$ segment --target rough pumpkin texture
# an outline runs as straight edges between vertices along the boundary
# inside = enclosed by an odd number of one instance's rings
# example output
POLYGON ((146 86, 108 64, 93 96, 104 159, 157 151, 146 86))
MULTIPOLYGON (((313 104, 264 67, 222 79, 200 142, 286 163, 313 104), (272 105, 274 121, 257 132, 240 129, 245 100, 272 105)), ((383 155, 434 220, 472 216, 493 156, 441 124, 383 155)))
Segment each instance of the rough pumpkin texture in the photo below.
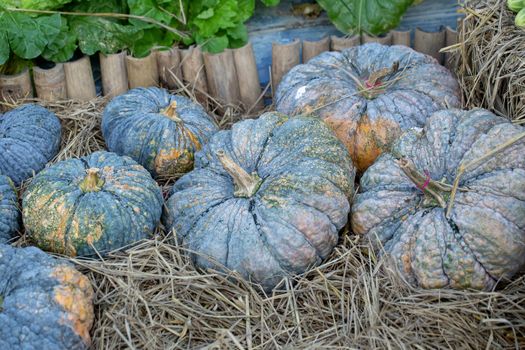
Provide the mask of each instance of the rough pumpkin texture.
POLYGON ((55 259, 35 247, 23 248, 16 248, 0 243, 0 349, 27 349, 58 350, 87 349, 91 343, 89 333, 94 320, 93 305, 93 291, 88 279, 69 264, 55 259))
POLYGON ((33 241, 43 250, 75 256, 93 255, 96 251, 100 253, 119 248, 150 236, 160 220, 163 201, 160 188, 145 169, 129 157, 124 157, 108 152, 100 151, 83 158, 65 160, 45 169, 34 178, 23 196, 23 219, 25 227, 33 241))
POLYGON ((61 132, 61 127, 60 122, 56 115, 43 107, 32 104, 27 104, 12 110, 0 116, 0 173, 10 177, 17 187, 23 181, 31 177, 34 173, 38 173, 58 152, 60 146, 61 132))
POLYGON ((277 111, 290 115, 313 114, 320 117, 330 125, 338 137, 346 146, 359 172, 365 171, 383 151, 387 150, 394 140, 407 128, 424 125, 425 121, 433 112, 448 107, 460 107, 459 86, 450 72, 433 58, 415 51, 405 46, 388 46, 372 43, 347 49, 341 52, 326 52, 311 60, 306 64, 296 66, 284 77, 277 89, 275 98, 277 111))
POLYGON ((19 228, 20 212, 18 208, 18 200, 15 187, 12 181, 6 176, 0 174, 0 244, 5 243, 11 239, 15 235, 19 228))
POLYGON ((307 268, 317 265, 327 256, 338 241, 338 231, 346 224, 349 211, 349 199, 353 194, 355 171, 347 152, 328 127, 317 118, 307 117, 290 118, 278 113, 267 113, 256 120, 247 120, 234 124, 231 130, 218 132, 196 157, 195 169, 176 182, 167 203, 167 224, 194 254, 193 258, 197 265, 203 268, 217 268, 216 263, 238 272, 244 277, 260 284, 267 290, 272 289, 283 277, 304 272, 307 268))
POLYGON ((145 167, 155 177, 169 177, 185 173, 193 169, 194 153, 199 150, 218 129, 213 120, 201 106, 182 96, 172 95, 165 89, 152 87, 134 89, 112 100, 106 108, 103 114, 102 127, 103 135, 109 150, 118 154, 129 156, 145 167))
POLYGON ((465 171, 459 179, 459 188, 447 216, 447 212, 451 199, 450 185, 454 182, 460 165, 465 165, 487 154, 525 130, 485 110, 462 111, 458 110, 446 110, 435 113, 427 122, 423 129, 414 129, 407 132, 396 142, 391 153, 382 155, 364 174, 360 183, 360 193, 356 196, 352 209, 352 226, 355 233, 365 235, 392 257, 404 279, 413 284, 426 288, 471 288, 491 290, 499 279, 508 280, 525 264, 525 144, 523 139, 465 171), (411 180, 408 174, 418 174, 419 179, 411 180), (410 164, 414 167, 412 173, 406 169, 410 164))

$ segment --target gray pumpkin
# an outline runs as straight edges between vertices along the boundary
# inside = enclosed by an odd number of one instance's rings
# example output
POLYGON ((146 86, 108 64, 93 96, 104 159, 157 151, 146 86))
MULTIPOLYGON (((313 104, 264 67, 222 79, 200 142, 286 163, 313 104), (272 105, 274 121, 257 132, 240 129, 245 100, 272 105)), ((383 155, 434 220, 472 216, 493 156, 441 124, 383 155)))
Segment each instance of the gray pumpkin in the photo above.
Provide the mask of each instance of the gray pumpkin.
POLYGON ((93 302, 93 291, 88 279, 69 264, 55 259, 35 247, 21 248, 15 248, 8 245, 0 244, 0 349, 25 349, 58 350, 88 349, 90 343, 90 330, 94 321, 93 302))
POLYGON ((69 159, 55 164, 45 169, 34 178, 23 195, 23 219, 26 230, 36 245, 45 250, 72 256, 94 255, 96 251, 101 253, 120 248, 151 236, 159 221, 162 211, 163 200, 160 188, 145 169, 129 157, 124 157, 108 152, 100 151, 79 159, 69 159))
POLYGON ((490 290, 499 279, 508 280, 525 265, 525 145, 524 139, 479 163, 470 166, 459 179, 459 189, 453 202, 451 198, 451 187, 456 177, 460 165, 464 166, 488 153, 525 130, 485 110, 464 111, 456 110, 445 110, 436 113, 428 120, 424 128, 411 130, 402 136, 394 146, 391 154, 384 154, 364 174, 360 182, 360 193, 356 196, 352 209, 352 227, 355 233, 365 235, 373 242, 384 247, 384 251, 390 255, 406 281, 424 288, 472 288, 490 290))
POLYGON ((104 110, 102 122, 102 132, 109 150, 118 154, 129 156, 145 167, 155 177, 171 177, 185 173, 193 168, 194 153, 199 150, 218 129, 214 122, 201 106, 182 96, 172 95, 165 89, 152 87, 134 89, 113 99, 104 110))
POLYGON ((349 207, 348 198, 352 196, 355 171, 345 148, 325 124, 317 118, 300 117, 291 119, 279 113, 266 113, 256 120, 247 120, 234 124, 231 130, 218 132, 196 157, 195 169, 176 182, 167 203, 167 227, 173 230, 189 249, 197 253, 192 256, 198 266, 204 268, 217 268, 216 263, 238 272, 244 277, 260 284, 267 290, 273 288, 283 277, 301 273, 310 267, 317 265, 329 254, 338 241, 338 231, 346 224, 349 207))
POLYGON ((18 200, 15 187, 12 181, 6 176, 0 174, 0 244, 8 242, 18 231, 19 227, 20 212, 18 208, 18 200))
POLYGON ((388 46, 371 43, 347 49, 341 52, 326 52, 311 60, 306 64, 296 66, 286 74, 277 89, 275 98, 277 111, 291 115, 311 113, 323 119, 331 126, 338 137, 346 146, 359 172, 366 170, 382 152, 388 150, 392 142, 405 130, 410 127, 423 126, 427 118, 435 111, 448 107, 461 107, 459 85, 450 72, 433 58, 415 51, 405 46, 388 46))
POLYGON ((55 114, 40 106, 32 104, 27 104, 12 110, 0 116, 0 173, 10 177, 17 187, 23 181, 31 177, 35 173, 39 172, 59 151, 61 135, 61 126, 59 121, 55 114))

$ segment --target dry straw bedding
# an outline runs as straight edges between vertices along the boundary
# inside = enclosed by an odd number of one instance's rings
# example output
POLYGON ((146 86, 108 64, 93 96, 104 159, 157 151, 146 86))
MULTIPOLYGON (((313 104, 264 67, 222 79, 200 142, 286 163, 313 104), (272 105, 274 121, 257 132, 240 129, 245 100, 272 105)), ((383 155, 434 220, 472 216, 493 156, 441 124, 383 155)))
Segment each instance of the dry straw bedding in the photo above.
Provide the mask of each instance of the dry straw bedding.
MULTIPOLYGON (((295 281, 284 280, 271 295, 265 295, 256 287, 232 274, 228 275, 214 271, 196 271, 191 263, 186 250, 176 244, 176 240, 160 226, 155 238, 120 252, 95 260, 78 259, 73 261, 90 279, 95 290, 96 323, 92 331, 94 349, 314 349, 322 348, 439 349, 518 349, 525 346, 525 276, 494 292, 413 289, 399 279, 386 260, 378 260, 361 240, 346 230, 342 235, 341 242, 323 265, 297 277, 295 281)), ((86 154, 105 147, 99 127, 104 98, 85 103, 63 102, 42 104, 57 113, 64 127, 62 150, 55 161, 86 154)), ((26 244, 28 239, 24 236, 16 245, 26 244)), ((226 124, 236 119, 233 113, 226 124)), ((169 187, 169 182, 163 185, 165 192, 169 187)))

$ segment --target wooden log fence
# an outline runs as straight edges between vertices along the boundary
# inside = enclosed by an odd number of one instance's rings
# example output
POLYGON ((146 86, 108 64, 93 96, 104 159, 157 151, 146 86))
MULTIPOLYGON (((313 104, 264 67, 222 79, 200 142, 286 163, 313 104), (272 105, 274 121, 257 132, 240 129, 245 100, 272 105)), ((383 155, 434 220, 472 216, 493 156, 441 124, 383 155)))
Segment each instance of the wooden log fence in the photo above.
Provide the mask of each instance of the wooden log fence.
MULTIPOLYGON (((197 47, 193 46, 186 49, 173 48, 169 50, 153 52, 145 58, 135 58, 122 53, 107 56, 100 54, 103 95, 112 97, 123 93, 129 89, 140 86, 161 86, 171 89, 183 88, 194 94, 201 103, 206 103, 210 97, 226 106, 239 106, 245 111, 256 112, 264 107, 263 99, 254 52, 250 43, 240 49, 229 49, 219 54, 204 53, 197 47)), ((381 37, 373 37, 368 35, 345 37, 325 37, 318 41, 304 41, 296 40, 286 43, 272 43, 271 85, 275 89, 285 74, 296 65, 308 61, 324 51, 340 51, 363 43, 376 42, 388 45, 412 45, 415 50, 431 55, 448 68, 452 68, 454 63, 450 54, 443 54, 439 51, 444 47, 457 43, 458 37, 457 32, 448 26, 437 32, 425 32, 418 28, 413 31, 392 31, 381 37)), ((34 68, 32 74, 37 97, 49 101, 67 99, 89 100, 97 96, 89 56, 75 61, 57 65, 50 69, 34 68)), ((34 96, 30 72, 27 70, 15 76, 0 76, 0 100, 8 101, 20 98, 34 96)))

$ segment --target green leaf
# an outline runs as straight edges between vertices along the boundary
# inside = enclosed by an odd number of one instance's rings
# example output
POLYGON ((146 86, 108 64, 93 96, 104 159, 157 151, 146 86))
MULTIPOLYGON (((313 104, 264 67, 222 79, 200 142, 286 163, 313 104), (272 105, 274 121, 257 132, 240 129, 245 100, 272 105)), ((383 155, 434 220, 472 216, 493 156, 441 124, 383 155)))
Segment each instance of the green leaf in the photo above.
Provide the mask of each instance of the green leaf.
POLYGON ((262 3, 267 6, 277 6, 275 5, 279 4, 280 0, 261 0, 262 3))
MULTIPOLYGON (((170 14, 177 9, 173 6, 168 6, 168 8, 160 8, 155 0, 127 0, 130 11, 130 14, 139 16, 148 17, 156 20, 162 23, 169 25, 173 18, 174 17, 170 14)), ((130 23, 131 23, 138 27, 143 28, 150 28, 155 25, 136 19, 130 19, 130 23)), ((178 3, 178 1, 174 1, 171 3, 178 3)))
POLYGON ((69 31, 69 27, 65 18, 62 18, 61 26, 61 30, 59 34, 55 37, 53 41, 49 42, 48 44, 42 53, 42 56, 47 60, 57 63, 61 62, 65 62, 69 60, 73 57, 74 53, 77 48, 77 37, 74 33, 69 31))
POLYGON ((18 56, 25 59, 32 59, 38 57, 42 52, 46 45, 57 36, 60 31, 61 19, 59 15, 45 16, 38 17, 35 19, 22 13, 4 12, 0 12, 0 28, 4 28, 7 32, 8 41, 12 51, 18 56))
POLYGON ((2 0, 2 6, 6 7, 10 7, 26 9, 39 10, 54 10, 59 8, 66 4, 71 2, 73 0, 2 0))
POLYGON ((255 9, 255 0, 237 0, 238 2, 237 8, 238 8, 239 13, 237 17, 237 21, 241 23, 243 23, 252 17, 254 13, 255 9))
POLYGON ((96 0, 83 1, 75 2, 68 9, 69 11, 76 12, 101 13, 128 13, 129 11, 126 0, 110 0, 106 1, 96 0))
POLYGON ((403 14, 414 0, 316 0, 327 12, 331 20, 339 30, 345 33, 358 33, 365 32, 374 35, 378 35, 383 34, 396 27, 399 23, 403 14))
POLYGON ((139 39, 134 41, 133 45, 130 47, 132 55, 138 58, 145 57, 150 54, 151 50, 155 48, 162 48, 171 47, 175 38, 175 34, 171 32, 164 31, 158 28, 151 28, 143 31, 143 36, 139 39))
POLYGON ((131 47, 136 40, 140 40, 142 36, 142 31, 137 27, 130 25, 122 25, 113 21, 100 17, 82 17, 72 17, 70 21, 70 26, 73 33, 77 36, 80 49, 85 55, 92 55, 99 51, 105 54, 112 54, 131 47))
POLYGON ((0 65, 2 65, 6 63, 9 58, 10 53, 10 49, 7 38, 7 34, 4 30, 0 31, 0 65))
MULTIPOLYGON (((205 19, 200 19, 199 17, 202 13, 200 13, 193 18, 191 24, 194 30, 200 37, 208 39, 213 37, 219 30, 228 28, 237 27, 236 19, 238 14, 237 9, 237 0, 219 0, 213 10, 214 11, 213 16, 205 19)), ((195 3, 202 7, 202 3, 196 1, 195 3)), ((195 4, 191 2, 190 7, 191 13, 191 7, 195 4)))
POLYGON ((237 27, 228 29, 227 32, 229 40, 229 47, 232 48, 239 48, 244 46, 248 41, 248 32, 246 26, 242 23, 240 23, 237 27))
POLYGON ((196 40, 197 44, 201 45, 202 50, 206 52, 213 53, 219 53, 223 51, 228 47, 229 43, 229 41, 227 35, 224 35, 220 36, 215 36, 202 41, 198 39, 196 40))

